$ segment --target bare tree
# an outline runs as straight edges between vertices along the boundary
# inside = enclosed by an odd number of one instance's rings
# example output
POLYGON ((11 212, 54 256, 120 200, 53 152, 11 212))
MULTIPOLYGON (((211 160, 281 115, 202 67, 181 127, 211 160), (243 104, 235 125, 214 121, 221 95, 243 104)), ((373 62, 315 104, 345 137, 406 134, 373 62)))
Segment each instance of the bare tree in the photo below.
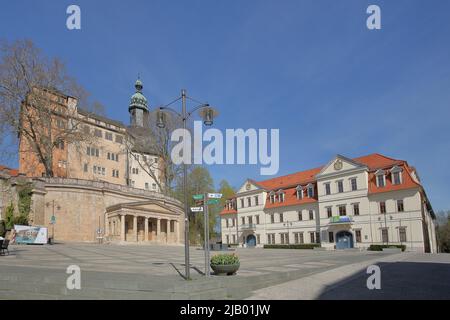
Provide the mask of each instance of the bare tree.
POLYGON ((181 127, 182 124, 180 119, 168 116, 166 120, 166 124, 165 128, 158 128, 156 125, 156 111, 150 113, 148 118, 145 119, 144 127, 130 127, 129 130, 130 139, 126 145, 127 151, 139 165, 140 168, 154 180, 157 185, 159 190, 164 194, 173 195, 173 191, 174 185, 177 181, 177 177, 181 175, 182 171, 182 166, 174 164, 171 158, 171 152, 173 144, 170 138, 172 131, 181 127))
POLYGON ((92 139, 94 138, 81 129, 82 119, 77 112, 77 106, 84 105, 84 109, 89 110, 86 102, 87 94, 67 72, 64 64, 57 58, 49 59, 43 56, 40 50, 29 40, 22 40, 11 43, 5 42, 0 43, 0 128, 3 134, 15 137, 15 143, 20 142, 20 152, 26 152, 37 160, 37 164, 43 166, 46 176, 50 177, 54 176, 54 155, 57 148, 61 149, 68 145, 92 139))

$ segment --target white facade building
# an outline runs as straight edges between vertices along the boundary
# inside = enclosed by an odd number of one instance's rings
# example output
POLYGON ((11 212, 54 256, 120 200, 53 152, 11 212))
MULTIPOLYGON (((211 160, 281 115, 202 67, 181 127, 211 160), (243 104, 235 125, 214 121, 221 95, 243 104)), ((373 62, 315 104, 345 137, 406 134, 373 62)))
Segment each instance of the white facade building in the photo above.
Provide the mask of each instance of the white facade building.
POLYGON ((407 249, 422 252, 436 252, 435 216, 415 169, 405 161, 393 159, 379 154, 373 154, 359 158, 351 159, 338 155, 325 166, 259 182, 248 179, 238 191, 235 198, 228 200, 226 207, 221 213, 222 242, 247 246, 270 244, 298 244, 319 243, 326 249, 367 248, 371 245, 405 245, 407 249))

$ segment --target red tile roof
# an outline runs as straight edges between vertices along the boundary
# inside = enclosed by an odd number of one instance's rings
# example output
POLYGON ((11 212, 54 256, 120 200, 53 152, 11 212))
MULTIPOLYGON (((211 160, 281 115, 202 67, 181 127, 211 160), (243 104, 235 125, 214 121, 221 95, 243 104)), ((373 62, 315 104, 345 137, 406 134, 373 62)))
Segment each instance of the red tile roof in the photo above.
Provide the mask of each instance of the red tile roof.
POLYGON ((14 177, 19 175, 19 171, 16 169, 12 169, 8 167, 1 165, 0 166, 0 171, 4 171, 7 174, 11 176, 15 176, 14 177))
MULTIPOLYGON (((359 163, 368 167, 369 171, 369 194, 379 193, 407 189, 421 186, 412 178, 411 173, 415 169, 409 166, 406 161, 395 159, 376 153, 372 154, 352 159, 355 162, 359 163), (397 165, 403 169, 402 179, 402 183, 398 185, 392 185, 391 176, 388 170, 397 165), (381 188, 377 188, 375 173, 377 169, 383 169, 387 171, 386 180, 386 186, 381 188)), ((285 193, 285 201, 281 203, 276 201, 273 205, 267 198, 265 208, 271 208, 317 202, 317 191, 316 176, 325 166, 307 170, 291 174, 262 181, 251 181, 256 185, 268 191, 277 191, 282 188, 285 193), (309 183, 313 183, 315 187, 315 198, 307 198, 305 190, 303 199, 297 199, 296 194, 296 188, 299 184, 304 187, 309 183)), ((222 213, 226 214, 224 209, 222 213)))

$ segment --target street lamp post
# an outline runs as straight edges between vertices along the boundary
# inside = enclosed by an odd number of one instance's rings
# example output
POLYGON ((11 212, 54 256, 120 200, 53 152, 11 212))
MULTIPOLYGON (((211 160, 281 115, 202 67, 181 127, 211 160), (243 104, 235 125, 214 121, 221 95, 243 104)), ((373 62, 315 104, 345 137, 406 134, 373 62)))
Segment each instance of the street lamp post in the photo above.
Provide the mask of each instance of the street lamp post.
MULTIPOLYGON (((288 242, 291 242, 289 240, 289 236, 290 226, 292 226, 292 222, 288 222, 290 221, 287 222, 283 224, 286 228, 287 226, 287 236, 288 234, 287 238, 288 242)), ((288 243, 286 243, 288 244, 290 243, 288 243)))
MULTIPOLYGON (((51 242, 53 245, 54 241, 54 226, 56 222, 55 209, 55 200, 52 200, 52 202, 48 202, 46 204, 47 207, 49 207, 50 203, 52 203, 52 213, 51 222, 50 222, 52 225, 52 235, 51 239, 53 240, 51 242)), ((59 204, 57 207, 58 211, 60 208, 59 204)))
MULTIPOLYGON (((197 110, 201 111, 205 126, 212 126, 214 117, 217 116, 216 110, 212 108, 206 103, 201 103, 189 112, 187 112, 186 105, 187 98, 197 103, 198 101, 187 96, 185 89, 181 89, 181 96, 175 99, 175 100, 168 104, 159 108, 157 115, 157 127, 162 128, 166 127, 166 119, 164 110, 170 111, 177 116, 183 121, 183 142, 184 146, 182 150, 186 151, 186 138, 185 134, 187 126, 187 121, 192 114, 197 110), (181 114, 168 106, 180 100, 181 98, 182 105, 182 110, 181 114)), ((185 224, 185 276, 186 280, 190 280, 189 245, 189 216, 187 196, 187 167, 185 162, 183 159, 183 184, 184 202, 185 224)))

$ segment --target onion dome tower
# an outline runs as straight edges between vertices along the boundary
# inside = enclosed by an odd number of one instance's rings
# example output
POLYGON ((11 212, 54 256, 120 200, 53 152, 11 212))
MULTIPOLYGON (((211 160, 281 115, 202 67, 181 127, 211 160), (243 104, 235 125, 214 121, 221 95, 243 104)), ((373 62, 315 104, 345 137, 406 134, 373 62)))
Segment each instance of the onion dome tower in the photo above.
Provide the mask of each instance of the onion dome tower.
POLYGON ((149 115, 148 105, 146 97, 142 93, 143 85, 139 78, 135 83, 136 92, 132 95, 131 100, 129 107, 130 119, 130 125, 134 127, 143 127, 148 120, 148 113, 149 115))

